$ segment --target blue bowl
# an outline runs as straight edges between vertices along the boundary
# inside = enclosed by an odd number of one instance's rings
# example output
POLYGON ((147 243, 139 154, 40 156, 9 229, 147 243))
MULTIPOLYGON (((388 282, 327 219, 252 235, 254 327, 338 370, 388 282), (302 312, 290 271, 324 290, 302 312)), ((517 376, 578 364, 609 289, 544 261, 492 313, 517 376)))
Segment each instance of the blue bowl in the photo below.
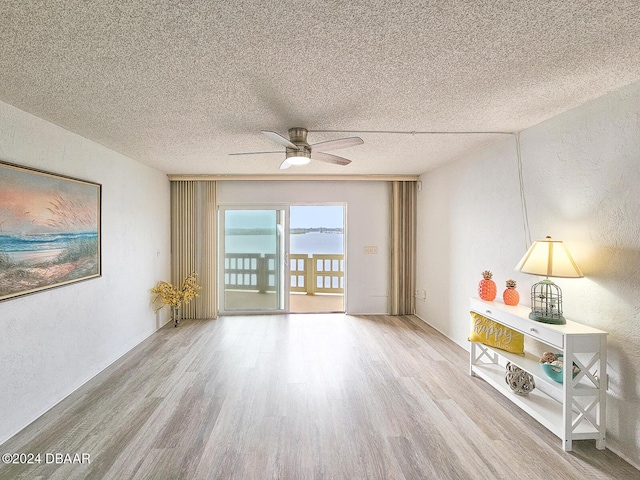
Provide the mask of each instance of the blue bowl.
MULTIPOLYGON (((558 383, 563 383, 563 367, 558 366, 546 363, 541 363, 540 365, 547 376, 553 380, 558 383)), ((562 354, 556 354, 556 359, 560 360, 564 359, 562 354)), ((577 368, 574 368, 573 377, 574 379, 579 371, 577 368)), ((575 362, 574 367, 576 367, 575 362)))

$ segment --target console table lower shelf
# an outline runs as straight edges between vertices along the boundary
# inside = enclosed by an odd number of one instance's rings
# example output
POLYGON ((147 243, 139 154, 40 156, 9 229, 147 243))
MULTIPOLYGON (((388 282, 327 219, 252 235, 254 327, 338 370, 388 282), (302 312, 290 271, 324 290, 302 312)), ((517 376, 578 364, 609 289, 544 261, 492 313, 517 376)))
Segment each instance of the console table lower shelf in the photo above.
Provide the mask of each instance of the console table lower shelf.
POLYGON ((471 342, 470 357, 470 374, 482 379, 561 439, 564 451, 571 451, 573 440, 595 440, 597 449, 605 449, 606 332, 571 322, 568 326, 542 325, 527 318, 528 309, 520 307, 510 307, 494 302, 489 303, 478 299, 471 299, 471 310, 499 323, 549 345, 550 349, 562 351, 566 362, 572 361, 581 368, 581 372, 572 379, 565 370, 563 383, 557 383, 546 376, 539 364, 539 358, 526 352, 522 355, 513 354, 478 342, 471 342), (535 380, 536 388, 527 395, 516 395, 505 382, 505 367, 509 361, 531 374, 535 380))

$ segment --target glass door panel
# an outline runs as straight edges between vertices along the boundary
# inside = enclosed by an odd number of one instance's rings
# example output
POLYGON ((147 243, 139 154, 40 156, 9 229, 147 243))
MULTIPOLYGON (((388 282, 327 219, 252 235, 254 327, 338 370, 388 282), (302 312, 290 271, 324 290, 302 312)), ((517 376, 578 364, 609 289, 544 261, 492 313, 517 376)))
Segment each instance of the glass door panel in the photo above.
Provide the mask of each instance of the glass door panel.
POLYGON ((221 209, 221 253, 222 277, 221 302, 222 310, 226 312, 251 311, 282 311, 287 307, 284 305, 285 295, 282 278, 285 267, 284 225, 285 211, 278 209, 221 209))
POLYGON ((344 288, 345 266, 344 232, 345 206, 340 204, 330 205, 290 205, 290 313, 344 312, 344 288))

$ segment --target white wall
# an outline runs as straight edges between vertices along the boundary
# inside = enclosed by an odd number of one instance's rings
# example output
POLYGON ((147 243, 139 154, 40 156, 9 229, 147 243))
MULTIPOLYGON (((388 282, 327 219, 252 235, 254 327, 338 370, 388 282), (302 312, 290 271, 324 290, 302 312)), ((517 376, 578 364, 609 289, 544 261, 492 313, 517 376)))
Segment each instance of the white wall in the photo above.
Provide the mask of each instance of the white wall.
MULTIPOLYGON (((549 235, 564 242, 587 277, 580 279, 557 279, 556 283, 562 288, 565 317, 608 331, 608 364, 610 383, 607 400, 607 446, 636 466, 640 465, 640 221, 640 86, 639 82, 565 113, 522 132, 522 155, 526 197, 533 240, 549 235)), ((514 267, 526 250, 519 194, 515 142, 509 139, 453 164, 447 165, 422 176, 423 188, 418 199, 418 288, 427 290, 426 301, 418 301, 417 312, 420 317, 466 348, 469 329, 468 297, 477 295, 477 285, 483 269, 491 269, 501 293, 507 278, 517 279, 522 303, 528 304, 529 288, 538 278, 514 272, 514 267)))
POLYGON ((346 312, 353 314, 376 314, 388 312, 389 276, 389 196, 390 188, 388 182, 300 182, 286 181, 280 182, 270 181, 258 183, 257 182, 222 182, 218 183, 217 198, 219 204, 247 204, 254 203, 275 204, 342 203, 347 204, 346 225, 347 232, 346 259, 346 312), (364 254, 364 246, 378 246, 378 254, 364 254))
POLYGON ((169 184, 166 175, 38 118, 0 102, 0 160, 95 182, 102 184, 102 277, 0 302, 0 444, 9 438, 156 330, 166 319, 166 315, 156 316, 151 305, 150 288, 160 279, 168 279, 170 271, 169 184))

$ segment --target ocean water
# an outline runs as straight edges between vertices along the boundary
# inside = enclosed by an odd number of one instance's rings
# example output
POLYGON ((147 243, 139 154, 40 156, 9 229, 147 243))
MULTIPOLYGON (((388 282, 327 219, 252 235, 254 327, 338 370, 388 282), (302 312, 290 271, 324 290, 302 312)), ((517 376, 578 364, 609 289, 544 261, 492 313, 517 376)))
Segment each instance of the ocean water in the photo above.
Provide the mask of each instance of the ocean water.
MULTIPOLYGON (((344 234, 322 233, 313 232, 311 233, 291 235, 290 252, 294 254, 344 254, 344 234)), ((276 246, 274 237, 267 235, 227 235, 225 238, 225 249, 227 253, 258 253, 262 254, 275 252, 276 246)))
POLYGON ((97 239, 97 232, 84 232, 82 233, 55 234, 17 235, 0 235, 0 253, 6 255, 11 260, 15 262, 25 262, 34 264, 54 259, 68 247, 72 243, 79 240, 92 239, 97 239))

